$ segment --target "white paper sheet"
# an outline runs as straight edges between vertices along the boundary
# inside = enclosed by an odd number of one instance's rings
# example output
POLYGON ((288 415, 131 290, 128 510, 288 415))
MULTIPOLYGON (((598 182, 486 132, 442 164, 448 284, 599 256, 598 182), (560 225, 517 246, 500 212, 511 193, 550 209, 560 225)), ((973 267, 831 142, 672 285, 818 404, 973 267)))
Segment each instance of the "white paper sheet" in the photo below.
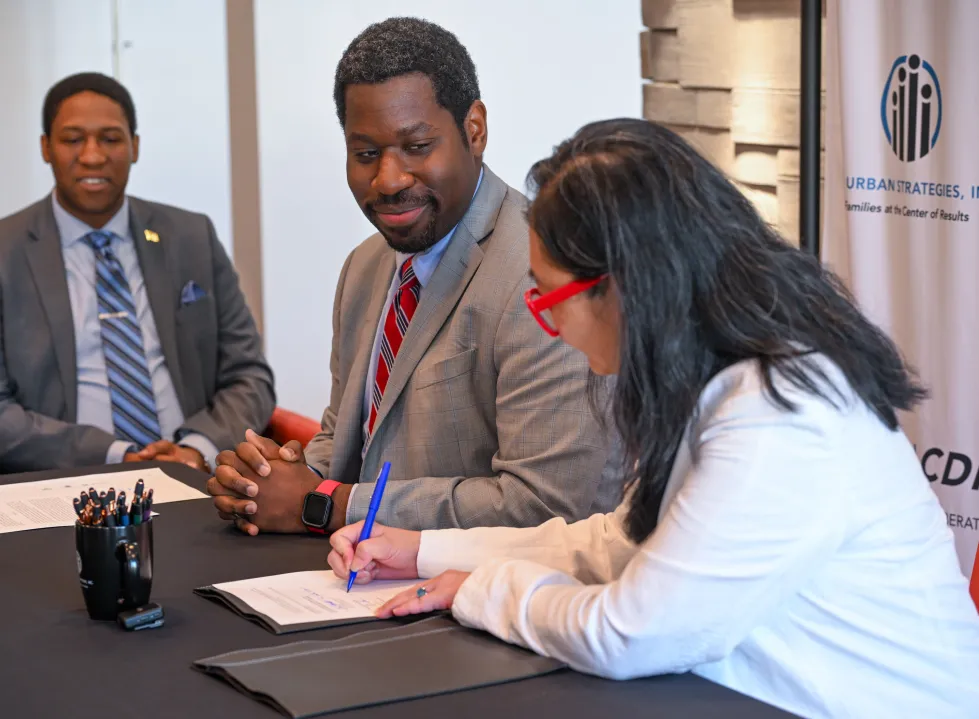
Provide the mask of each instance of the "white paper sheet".
POLYGON ((348 594, 346 590, 346 580, 341 580, 331 570, 298 572, 212 585, 217 589, 238 597, 253 609, 283 626, 301 623, 373 617, 377 609, 389 599, 404 590, 419 584, 422 580, 377 580, 366 585, 355 585, 348 594))
POLYGON ((51 527, 72 526, 77 519, 71 502, 83 491, 92 488, 100 492, 114 487, 117 493, 125 491, 130 502, 133 496, 133 491, 136 481, 143 478, 146 490, 154 489, 153 506, 170 502, 207 498, 205 494, 170 477, 158 468, 147 469, 5 485, 0 486, 0 534, 51 527))

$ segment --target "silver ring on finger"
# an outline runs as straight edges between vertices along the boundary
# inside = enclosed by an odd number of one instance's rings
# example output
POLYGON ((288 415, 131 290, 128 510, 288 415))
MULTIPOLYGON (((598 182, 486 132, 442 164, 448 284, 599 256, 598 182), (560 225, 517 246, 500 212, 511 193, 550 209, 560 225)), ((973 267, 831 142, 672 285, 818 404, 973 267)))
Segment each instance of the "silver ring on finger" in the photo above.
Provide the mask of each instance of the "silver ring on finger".
POLYGON ((423 586, 419 586, 416 592, 416 597, 421 598, 428 594, 429 590, 423 586))

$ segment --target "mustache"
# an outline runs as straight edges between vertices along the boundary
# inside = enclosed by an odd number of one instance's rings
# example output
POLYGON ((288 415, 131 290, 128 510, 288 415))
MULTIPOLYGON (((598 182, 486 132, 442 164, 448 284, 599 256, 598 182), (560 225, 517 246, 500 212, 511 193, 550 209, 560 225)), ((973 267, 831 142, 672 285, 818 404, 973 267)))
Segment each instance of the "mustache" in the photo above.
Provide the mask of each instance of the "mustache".
POLYGON ((403 212, 430 204, 437 207, 438 201, 433 192, 413 193, 408 190, 404 190, 394 195, 380 195, 367 206, 368 211, 373 213, 382 212, 403 212))

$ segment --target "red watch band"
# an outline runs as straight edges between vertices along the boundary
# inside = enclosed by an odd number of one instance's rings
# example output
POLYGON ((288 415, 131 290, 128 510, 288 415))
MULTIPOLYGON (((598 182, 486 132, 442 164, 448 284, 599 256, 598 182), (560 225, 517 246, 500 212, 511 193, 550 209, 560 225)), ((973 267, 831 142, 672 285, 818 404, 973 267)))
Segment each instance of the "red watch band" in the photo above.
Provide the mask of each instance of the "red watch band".
MULTIPOLYGON (((330 496, 341 483, 335 480, 323 480, 316 488, 314 491, 318 493, 330 496)), ((307 530, 313 533, 322 534, 326 534, 325 530, 308 526, 305 526, 307 530)))
POLYGON ((332 494, 341 483, 339 481, 331 480, 323 480, 314 491, 328 496, 332 496, 332 494))

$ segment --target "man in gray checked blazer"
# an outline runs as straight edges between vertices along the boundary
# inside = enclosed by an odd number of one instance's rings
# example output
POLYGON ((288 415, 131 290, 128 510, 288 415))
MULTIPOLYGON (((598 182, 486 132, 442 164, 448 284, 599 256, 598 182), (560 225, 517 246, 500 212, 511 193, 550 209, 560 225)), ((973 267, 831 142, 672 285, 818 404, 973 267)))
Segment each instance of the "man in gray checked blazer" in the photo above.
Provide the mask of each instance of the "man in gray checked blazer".
POLYGON ((0 221, 0 472, 14 472, 157 459, 209 469, 219 450, 234 446, 248 427, 265 427, 275 405, 271 372, 262 355, 260 336, 237 283, 237 277, 208 217, 125 195, 130 166, 138 157, 135 112, 129 92, 113 79, 93 72, 68 77, 51 88, 44 105, 42 153, 54 172, 55 192, 29 207, 0 221))
POLYGON ((482 163, 488 128, 471 58, 455 37, 438 26, 420 20, 394 19, 372 26, 354 40, 338 66, 335 96, 348 147, 347 182, 365 213, 380 231, 354 250, 342 269, 333 310, 332 393, 319 433, 303 451, 298 445, 283 447, 251 433, 235 453, 222 453, 209 487, 221 516, 245 531, 328 532, 366 517, 372 486, 384 462, 392 465, 377 520, 385 525, 413 529, 504 525, 532 526, 554 517, 576 520, 615 507, 623 491, 613 468, 606 466, 609 441, 589 408, 587 366, 583 356, 543 332, 525 306, 524 294, 530 286, 525 199, 482 163))

